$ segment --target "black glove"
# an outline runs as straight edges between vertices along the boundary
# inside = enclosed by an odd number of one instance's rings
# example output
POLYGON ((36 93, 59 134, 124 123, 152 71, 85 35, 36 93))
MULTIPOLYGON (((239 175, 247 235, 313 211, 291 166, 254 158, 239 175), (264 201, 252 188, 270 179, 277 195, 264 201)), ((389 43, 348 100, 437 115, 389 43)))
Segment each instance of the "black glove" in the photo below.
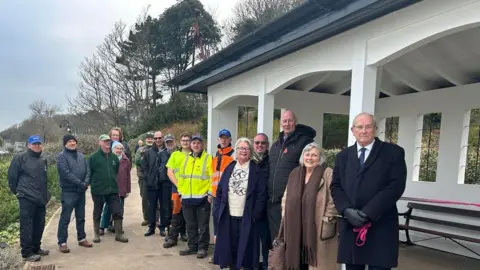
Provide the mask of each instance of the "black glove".
POLYGON ((365 223, 369 222, 370 220, 366 214, 362 211, 361 210, 357 210, 358 213, 360 217, 362 217, 365 221, 365 223))
POLYGON ((360 215, 358 210, 350 208, 348 208, 344 211, 344 215, 347 220, 352 226, 357 227, 362 227, 366 222, 366 220, 362 217, 360 215))

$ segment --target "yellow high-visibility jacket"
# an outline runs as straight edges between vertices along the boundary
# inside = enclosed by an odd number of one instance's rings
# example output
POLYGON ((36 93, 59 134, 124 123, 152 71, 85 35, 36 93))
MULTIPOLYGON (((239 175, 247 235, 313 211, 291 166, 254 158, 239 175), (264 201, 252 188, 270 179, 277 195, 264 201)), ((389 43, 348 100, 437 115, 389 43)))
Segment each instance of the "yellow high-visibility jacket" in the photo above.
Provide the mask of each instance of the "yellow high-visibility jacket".
POLYGON ((182 204, 193 204, 200 203, 207 197, 209 192, 211 192, 211 178, 213 173, 212 166, 212 156, 205 152, 202 153, 199 157, 195 157, 193 154, 186 156, 183 164, 180 168, 178 175, 178 184, 177 189, 182 198, 182 204))

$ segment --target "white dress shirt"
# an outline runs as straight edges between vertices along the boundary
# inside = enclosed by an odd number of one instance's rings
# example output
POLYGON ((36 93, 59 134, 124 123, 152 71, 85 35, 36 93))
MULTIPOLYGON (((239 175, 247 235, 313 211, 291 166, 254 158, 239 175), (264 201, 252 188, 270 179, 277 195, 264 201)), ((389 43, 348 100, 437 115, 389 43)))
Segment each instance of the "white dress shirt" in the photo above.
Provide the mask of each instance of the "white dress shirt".
POLYGON ((356 144, 357 146, 357 155, 359 159, 360 157, 362 148, 366 148, 365 153, 365 157, 364 162, 366 162, 369 155, 373 147, 375 140, 373 142, 368 145, 367 145, 363 147, 357 142, 356 144))

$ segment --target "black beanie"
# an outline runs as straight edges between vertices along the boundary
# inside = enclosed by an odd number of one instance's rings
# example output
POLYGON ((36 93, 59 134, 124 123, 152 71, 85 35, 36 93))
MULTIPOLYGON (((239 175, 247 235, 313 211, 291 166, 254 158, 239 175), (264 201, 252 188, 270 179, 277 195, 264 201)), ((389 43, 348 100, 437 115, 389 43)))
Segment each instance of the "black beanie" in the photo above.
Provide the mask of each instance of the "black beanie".
POLYGON ((75 138, 76 137, 70 134, 68 134, 64 136, 63 139, 63 145, 65 146, 69 140, 75 140, 76 143, 77 141, 77 139, 75 138))

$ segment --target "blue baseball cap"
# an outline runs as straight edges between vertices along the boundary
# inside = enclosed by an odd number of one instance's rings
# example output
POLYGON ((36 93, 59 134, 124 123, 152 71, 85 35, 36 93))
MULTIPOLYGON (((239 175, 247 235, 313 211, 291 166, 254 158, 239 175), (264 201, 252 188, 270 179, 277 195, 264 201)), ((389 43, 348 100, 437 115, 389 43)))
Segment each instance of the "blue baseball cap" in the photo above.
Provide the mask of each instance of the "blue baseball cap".
POLYGON ((28 140, 28 144, 41 143, 43 143, 40 136, 38 135, 33 135, 29 137, 28 140))
POLYGON ((231 135, 230 131, 226 129, 222 129, 219 133, 218 137, 224 136, 231 137, 231 135))

